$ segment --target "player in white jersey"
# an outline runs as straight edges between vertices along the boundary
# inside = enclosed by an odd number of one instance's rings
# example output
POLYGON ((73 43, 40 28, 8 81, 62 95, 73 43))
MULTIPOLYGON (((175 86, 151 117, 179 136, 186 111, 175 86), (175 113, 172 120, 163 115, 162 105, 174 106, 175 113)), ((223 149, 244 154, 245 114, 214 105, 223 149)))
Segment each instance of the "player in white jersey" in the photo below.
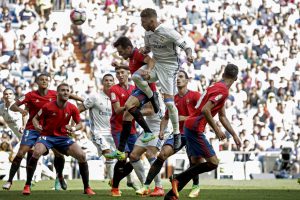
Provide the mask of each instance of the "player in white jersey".
MULTIPOLYGON (((110 119, 112 111, 111 108, 111 102, 109 96, 108 98, 109 89, 114 83, 114 77, 110 74, 105 74, 102 79, 103 89, 99 94, 95 95, 91 95, 86 99, 84 100, 83 104, 79 105, 78 109, 82 112, 89 109, 90 122, 90 126, 92 135, 92 140, 96 147, 97 147, 99 156, 106 154, 111 153, 111 151, 114 147, 114 142, 112 136, 111 137, 110 119)), ((106 159, 105 165, 106 164, 107 176, 108 180, 113 178, 113 169, 114 161, 110 159, 106 159)))
POLYGON ((0 116, 2 116, 4 120, 7 124, 10 129, 12 130, 16 137, 17 137, 20 139, 24 129, 25 123, 23 119, 22 114, 19 112, 15 112, 9 109, 14 104, 15 100, 14 102, 15 97, 13 89, 9 88, 6 88, 3 92, 3 97, 4 103, 0 104, 0 116))
MULTIPOLYGON (((143 142, 143 134, 140 134, 137 139, 133 150, 130 155, 130 160, 133 167, 141 183, 144 184, 146 177, 144 166, 141 162, 140 157, 146 152, 147 158, 151 166, 155 162, 157 153, 162 147, 163 141, 159 139, 160 125, 161 120, 159 115, 154 113, 153 107, 148 103, 143 106, 143 108, 141 111, 145 118, 146 123, 147 123, 155 137, 156 138, 148 142, 143 142)), ((149 196, 164 196, 164 191, 161 182, 160 173, 154 178, 155 184, 154 191, 149 196)), ((165 134, 170 134, 169 129, 165 129, 165 134)), ((158 99, 162 102, 161 98, 158 99)), ((139 194, 137 190, 137 194, 139 194)))
POLYGON ((164 97, 164 101, 169 113, 169 117, 173 126, 174 140, 174 147, 175 151, 179 149, 181 144, 179 126, 178 111, 174 103, 174 96, 176 93, 176 79, 179 68, 178 47, 184 50, 187 56, 187 62, 193 62, 192 49, 179 33, 173 29, 159 23, 157 19, 157 14, 155 10, 150 8, 146 8, 141 13, 141 24, 146 31, 145 36, 145 46, 139 50, 144 53, 148 53, 151 51, 153 54, 153 58, 155 61, 155 66, 152 68, 147 65, 133 74, 132 78, 138 87, 150 98, 153 94, 147 83, 159 80, 161 87, 161 91, 164 97))

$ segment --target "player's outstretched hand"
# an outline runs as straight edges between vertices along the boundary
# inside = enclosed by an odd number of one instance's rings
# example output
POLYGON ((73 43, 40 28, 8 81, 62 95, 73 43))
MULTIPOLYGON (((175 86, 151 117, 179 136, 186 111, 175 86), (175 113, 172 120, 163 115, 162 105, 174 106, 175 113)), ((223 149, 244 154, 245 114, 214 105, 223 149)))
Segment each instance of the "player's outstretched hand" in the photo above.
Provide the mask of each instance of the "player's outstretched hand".
POLYGON ((42 132, 43 129, 41 125, 39 123, 36 127, 35 125, 35 130, 39 132, 42 132))
POLYGON ((119 67, 119 64, 116 62, 114 61, 110 64, 114 67, 119 67))
POLYGON ((150 52, 149 49, 148 49, 145 47, 140 47, 139 50, 140 53, 144 54, 148 54, 150 52))
POLYGON ((240 138, 236 135, 233 136, 233 137, 235 144, 236 144, 238 149, 241 147, 241 143, 240 138))
POLYGON ((149 80, 150 78, 150 71, 148 70, 141 69, 139 70, 140 72, 141 77, 142 76, 144 80, 149 80))
POLYGON ((216 131, 216 135, 219 140, 223 140, 227 137, 226 136, 222 131, 218 131, 217 133, 216 131))
POLYGON ((67 125, 65 126, 68 133, 73 134, 76 130, 77 129, 73 126, 71 125, 67 125))
POLYGON ((164 139, 164 133, 165 132, 161 131, 159 133, 159 139, 162 140, 164 139))

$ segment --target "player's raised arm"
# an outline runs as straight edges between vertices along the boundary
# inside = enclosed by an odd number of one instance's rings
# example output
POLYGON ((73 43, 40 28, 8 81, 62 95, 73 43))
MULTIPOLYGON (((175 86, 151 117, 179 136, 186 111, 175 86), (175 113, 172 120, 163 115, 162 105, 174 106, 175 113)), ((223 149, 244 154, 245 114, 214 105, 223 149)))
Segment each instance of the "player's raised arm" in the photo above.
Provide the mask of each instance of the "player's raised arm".
POLYGON ((241 146, 241 142, 238 136, 232 127, 227 117, 226 118, 225 106, 223 106, 221 110, 220 110, 218 114, 219 114, 219 119, 222 124, 227 131, 231 134, 238 148, 242 147, 241 146))

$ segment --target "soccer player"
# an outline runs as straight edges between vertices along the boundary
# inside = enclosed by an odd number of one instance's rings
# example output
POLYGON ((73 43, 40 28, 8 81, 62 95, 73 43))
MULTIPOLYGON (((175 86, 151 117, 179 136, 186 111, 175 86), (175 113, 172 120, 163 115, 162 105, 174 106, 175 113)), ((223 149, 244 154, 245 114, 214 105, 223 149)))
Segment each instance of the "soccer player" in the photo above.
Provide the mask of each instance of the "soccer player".
MULTIPOLYGON (((13 179, 19 167, 22 160, 27 152, 27 164, 32 154, 31 148, 32 148, 39 136, 39 132, 36 131, 32 123, 33 118, 37 113, 43 105, 56 99, 56 91, 48 89, 50 76, 46 74, 40 74, 37 78, 38 90, 29 92, 22 97, 18 100, 10 107, 12 111, 19 111, 23 116, 27 115, 27 112, 18 106, 25 104, 29 112, 29 118, 25 127, 22 138, 21 142, 20 147, 13 161, 10 169, 9 178, 7 182, 1 187, 4 189, 9 190, 12 184, 13 179)), ((54 166, 56 170, 58 179, 55 184, 55 187, 60 184, 62 189, 67 190, 67 185, 63 177, 63 171, 65 160, 61 154, 54 150, 55 157, 54 160, 54 166)), ((72 94, 73 99, 82 101, 82 99, 72 94)))
POLYGON ((184 50, 187 56, 187 62, 193 62, 192 49, 182 37, 180 34, 173 29, 159 23, 157 19, 157 14, 155 10, 150 8, 146 8, 141 13, 141 24, 146 31, 145 36, 145 47, 140 49, 143 54, 152 51, 155 62, 155 66, 147 65, 146 68, 138 70, 132 77, 138 88, 142 90, 150 99, 151 94, 148 82, 154 82, 159 80, 164 98, 165 105, 169 112, 169 117, 173 126, 174 142, 174 148, 176 152, 181 146, 178 115, 178 111, 174 103, 174 96, 176 93, 176 79, 179 68, 177 46, 184 50))
MULTIPOLYGON (((109 91, 110 87, 114 85, 114 77, 110 74, 105 74, 102 79, 103 89, 99 94, 95 95, 91 95, 84 100, 83 104, 80 104, 78 108, 80 112, 87 110, 89 110, 90 120, 91 127, 92 141, 97 148, 99 156, 106 154, 111 153, 111 149, 113 148, 114 144, 111 134, 110 135, 111 130, 109 121, 112 112, 111 107, 111 102, 109 98, 109 91)), ((113 177, 113 169, 114 161, 110 159, 106 159, 105 165, 106 165, 107 176, 110 181, 113 177)))
MULTIPOLYGON (((123 116, 123 123, 122 127, 120 143, 118 149, 110 154, 104 155, 108 158, 124 158, 125 156, 124 150, 127 139, 130 133, 130 128, 131 122, 134 118, 137 123, 144 129, 144 137, 140 140, 144 142, 149 142, 155 138, 151 130, 144 119, 140 109, 144 104, 150 101, 152 103, 155 113, 160 113, 159 103, 157 98, 156 87, 155 83, 151 83, 149 86, 151 91, 152 97, 148 98, 140 89, 136 88, 125 103, 125 109, 123 116)), ((141 54, 137 48, 134 48, 129 38, 125 37, 121 37, 116 40, 113 45, 117 50, 120 56, 122 56, 125 60, 129 59, 129 66, 121 66, 124 68, 128 68, 132 74, 145 65, 154 66, 154 61, 149 56, 141 54)), ((117 63, 113 63, 113 66, 117 67, 121 67, 117 63)))
POLYGON ((9 88, 6 88, 3 92, 3 97, 4 103, 0 104, 0 116, 2 116, 4 120, 7 124, 8 126, 13 132, 16 136, 16 137, 20 139, 22 135, 23 129, 25 123, 25 119, 23 119, 22 114, 19 112, 15 112, 9 109, 14 104, 15 100, 15 97, 13 89, 9 88))
POLYGON ((179 199, 179 193, 191 179, 199 174, 213 170, 217 168, 219 162, 211 145, 206 138, 204 133, 205 127, 207 123, 211 126, 219 140, 223 140, 227 137, 217 125, 213 118, 218 112, 220 121, 225 128, 232 136, 237 146, 240 147, 241 141, 235 132, 226 116, 224 105, 229 94, 229 89, 233 83, 237 80, 238 72, 238 66, 229 63, 225 68, 224 72, 222 75, 222 80, 209 86, 203 94, 197 103, 195 111, 186 120, 184 126, 184 132, 187 143, 187 152, 191 157, 191 159, 194 165, 189 167, 188 169, 175 177, 171 178, 172 185, 172 189, 166 194, 165 199, 179 199), (201 163, 200 157, 205 158, 206 162, 201 163))
POLYGON ((28 195, 31 193, 30 188, 33 175, 36 168, 39 157, 43 155, 47 154, 50 149, 55 148, 60 152, 66 155, 70 155, 79 161, 79 169, 82 179, 84 186, 84 193, 88 195, 93 195, 95 194, 89 185, 89 172, 88 165, 85 154, 81 147, 72 140, 68 135, 70 134, 74 134, 74 132, 81 129, 82 125, 80 119, 79 111, 76 106, 68 102, 70 94, 70 88, 68 84, 62 82, 57 88, 57 100, 48 103, 44 105, 33 119, 32 121, 36 131, 40 132, 40 136, 36 142, 33 154, 29 161, 27 168, 27 178, 26 183, 23 190, 23 195, 28 195), (69 125, 71 117, 76 124, 75 126, 69 125))
MULTIPOLYGON (((135 125, 135 120, 128 121, 124 121, 122 126, 122 120, 125 109, 125 103, 131 94, 135 87, 128 83, 128 78, 129 74, 128 70, 121 67, 116 67, 116 76, 119 82, 119 83, 115 85, 110 88, 110 98, 112 106, 112 115, 110 119, 111 129, 111 133, 115 143, 115 145, 118 149, 119 145, 124 144, 124 148, 126 153, 128 154, 132 151, 137 138, 136 130, 135 125), (129 129, 130 134, 127 141, 119 141, 124 138, 120 138, 122 127, 129 129)), ((127 185, 128 186, 133 187, 136 191, 137 188, 130 179, 127 172, 129 171, 131 172, 133 168, 130 162, 126 162, 126 155, 124 158, 120 158, 115 165, 111 192, 112 196, 122 196, 118 188, 119 186, 119 182, 127 175, 127 185)))
MULTIPOLYGON (((190 116, 194 109, 200 97, 200 93, 195 91, 188 90, 187 87, 189 79, 188 74, 184 71, 180 70, 177 77, 177 84, 178 94, 175 95, 175 104, 178 110, 178 116, 180 124, 181 146, 178 151, 185 146, 186 146, 186 138, 183 131, 183 126, 184 122, 188 116, 190 116)), ((143 195, 148 195, 150 192, 149 187, 152 181, 156 175, 160 172, 164 162, 169 157, 176 153, 177 151, 174 151, 173 144, 173 135, 170 135, 163 145, 162 149, 154 163, 152 164, 143 187, 137 191, 138 194, 143 195)), ((196 175, 193 179, 193 188, 189 195, 191 197, 198 197, 200 188, 199 185, 199 177, 196 175)), ((164 134, 164 130, 167 125, 169 120, 169 115, 167 111, 161 123, 160 134, 160 139, 163 139, 164 134)))
MULTIPOLYGON (((159 136, 160 126, 161 119, 158 114, 155 114, 151 105, 152 104, 146 103, 142 109, 142 113, 145 117, 146 121, 155 137, 155 139, 145 143, 142 140, 144 135, 140 134, 136 142, 133 150, 130 154, 130 160, 133 167, 141 183, 144 184, 144 183, 146 179, 145 174, 145 170, 142 162, 140 159, 142 155, 146 152, 146 156, 151 166, 154 162, 155 162, 157 153, 161 149, 162 143, 163 141, 157 136, 159 136)), ((164 191, 161 182, 161 178, 159 172, 156 177, 155 175, 154 182, 155 180, 155 186, 154 191, 149 195, 152 196, 164 196, 164 191)), ((165 129, 166 134, 169 134, 169 130, 165 129)))

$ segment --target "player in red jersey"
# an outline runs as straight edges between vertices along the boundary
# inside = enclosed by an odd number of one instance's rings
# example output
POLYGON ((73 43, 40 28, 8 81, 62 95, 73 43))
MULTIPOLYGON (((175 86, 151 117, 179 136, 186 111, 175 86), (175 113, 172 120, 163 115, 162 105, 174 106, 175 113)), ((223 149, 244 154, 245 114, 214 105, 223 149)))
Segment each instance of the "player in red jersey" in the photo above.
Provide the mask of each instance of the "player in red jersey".
POLYGON ((172 189, 166 194, 165 199, 179 199, 179 193, 191 179, 199 174, 213 170, 217 168, 219 162, 211 145, 206 138, 204 133, 207 122, 211 126, 219 140, 223 140, 227 137, 217 125, 213 118, 218 112, 220 121, 225 128, 232 136, 237 146, 240 147, 241 141, 235 132, 226 116, 224 105, 229 93, 229 89, 233 83, 237 80, 238 72, 238 66, 229 63, 225 68, 221 81, 209 86, 206 91, 202 94, 201 99, 197 102, 196 109, 186 120, 184 126, 184 133, 186 137, 187 145, 187 152, 191 157, 192 162, 196 164, 185 171, 171 179, 172 185, 172 189), (202 163, 199 158, 205 158, 206 162, 202 163))
MULTIPOLYGON (((130 123, 134 118, 137 123, 144 129, 144 138, 142 138, 142 142, 146 143, 154 139, 155 137, 144 119, 140 108, 145 104, 150 101, 152 104, 155 113, 160 112, 159 104, 156 91, 156 87, 155 83, 150 83, 149 86, 152 97, 148 98, 146 94, 137 88, 133 91, 131 95, 128 99, 125 104, 125 111, 123 117, 123 125, 121 135, 120 144, 117 150, 110 154, 106 154, 105 157, 113 159, 114 158, 124 158, 124 149, 126 141, 129 135, 129 127, 130 123)), ((154 66, 154 60, 148 56, 141 54, 137 48, 134 48, 129 38, 125 37, 119 37, 114 44, 114 46, 117 50, 120 56, 122 56, 125 60, 129 59, 129 66, 121 66, 129 69, 133 75, 137 70, 146 65, 154 66)), ((117 63, 113 63, 113 66, 120 67, 117 63)))
MULTIPOLYGON (((137 137, 135 125, 135 120, 129 121, 125 121, 122 125, 122 120, 125 109, 125 103, 131 94, 135 87, 128 83, 128 78, 129 74, 128 70, 121 67, 116 67, 116 76, 119 82, 119 83, 115 85, 110 88, 110 96, 112 107, 112 115, 110 120, 111 126, 111 132, 117 149, 120 144, 122 127, 128 128, 129 134, 128 138, 125 142, 123 141, 125 151, 128 155, 132 151, 137 137)), ((119 186, 119 182, 126 176, 128 177, 127 184, 129 186, 136 188, 130 179, 129 175, 133 168, 130 162, 126 162, 126 155, 123 159, 118 160, 114 168, 114 173, 112 183, 112 188, 111 190, 112 196, 120 196, 121 194, 118 188, 119 186)))
MULTIPOLYGON (((200 93, 195 91, 188 90, 187 87, 189 79, 188 74, 184 71, 180 70, 177 77, 177 84, 178 94, 176 94, 174 98, 176 106, 178 110, 180 130, 181 136, 181 146, 178 151, 183 148, 186 144, 186 138, 183 131, 183 126, 184 122, 189 115, 193 112, 196 104, 200 97, 200 93)), ((173 147, 174 143, 173 142, 173 134, 171 134, 168 139, 164 143, 162 148, 154 163, 152 164, 143 187, 136 192, 140 195, 148 195, 150 192, 149 187, 151 183, 155 177, 160 171, 162 167, 165 160, 169 157, 176 153, 173 147)), ((169 119, 168 110, 161 122, 160 135, 160 139, 163 139, 164 135, 164 131, 168 124, 169 119)), ((193 185, 198 185, 199 179, 197 176, 193 181, 193 185)))
MULTIPOLYGON (((29 92, 15 102, 15 104, 11 106, 11 110, 21 112, 24 116, 28 112, 18 107, 24 104, 29 112, 29 118, 26 125, 22 138, 19 150, 13 161, 10 169, 9 178, 7 182, 1 187, 4 189, 9 190, 12 184, 13 179, 16 173, 19 168, 21 161, 27 152, 27 164, 32 154, 31 148, 34 145, 40 134, 35 129, 32 123, 33 118, 42 107, 43 105, 56 99, 57 92, 53 90, 48 90, 50 76, 44 74, 40 74, 37 78, 38 90, 29 92)), ((63 155, 59 154, 58 152, 54 151, 55 155, 54 162, 54 166, 56 170, 58 179, 62 189, 67 190, 67 185, 63 177, 63 170, 65 161, 63 155)), ((82 99, 72 94, 73 99, 82 101, 82 99)))
POLYGON ((73 133, 78 130, 82 129, 82 123, 81 125, 79 111, 76 106, 68 102, 70 94, 70 88, 68 84, 62 82, 57 88, 57 96, 56 101, 53 101, 46 104, 41 108, 32 120, 35 130, 39 132, 40 136, 34 147, 34 151, 32 156, 27 166, 27 178, 25 186, 23 192, 24 195, 28 195, 31 193, 30 189, 32 178, 36 168, 39 157, 43 155, 47 154, 50 149, 55 148, 59 151, 66 155, 70 155, 78 160, 79 164, 79 169, 82 179, 84 186, 84 193, 89 195, 93 195, 95 194, 89 186, 89 175, 88 166, 85 154, 81 147, 72 140, 68 135, 73 133), (75 126, 69 125, 71 117, 76 124, 75 126))

